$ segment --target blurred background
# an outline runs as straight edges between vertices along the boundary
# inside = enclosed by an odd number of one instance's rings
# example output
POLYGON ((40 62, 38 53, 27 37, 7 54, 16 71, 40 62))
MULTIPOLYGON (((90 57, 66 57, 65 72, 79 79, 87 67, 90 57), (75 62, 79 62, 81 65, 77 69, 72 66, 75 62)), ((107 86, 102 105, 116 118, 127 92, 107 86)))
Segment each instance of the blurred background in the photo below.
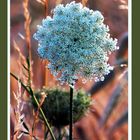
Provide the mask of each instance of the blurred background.
MULTIPOLYGON (((120 49, 116 52, 111 55, 109 60, 111 64, 115 66, 114 70, 107 76, 105 77, 105 81, 101 82, 94 83, 94 81, 83 84, 81 79, 76 84, 76 89, 83 89, 91 94, 94 103, 87 115, 74 125, 74 131, 75 139, 84 140, 128 140, 128 74, 127 67, 128 55, 128 0, 76 0, 76 2, 82 2, 83 4, 91 9, 101 11, 105 18, 104 23, 109 26, 110 30, 111 37, 118 39, 118 45, 120 49)), ((32 35, 36 32, 36 26, 41 23, 42 19, 51 14, 51 10, 57 5, 61 3, 65 4, 71 2, 71 0, 17 0, 10 0, 10 13, 11 29, 10 27, 11 37, 10 35, 11 43, 10 53, 11 55, 10 62, 10 66, 11 72, 18 76, 20 75, 21 71, 19 60, 23 54, 26 58, 28 51, 26 36, 30 37, 29 42, 31 46, 32 66, 32 82, 34 89, 39 89, 44 86, 49 87, 53 87, 60 86, 59 84, 51 74, 49 70, 45 67, 48 62, 43 61, 38 57, 37 52, 37 42, 33 39, 32 35), (29 28, 27 29, 26 24, 29 28), (27 6, 27 2, 29 2, 27 6)), ((12 76, 10 81, 11 89, 11 94, 10 92, 11 102, 11 140, 16 138, 14 137, 15 133, 15 127, 17 127, 17 122, 15 118, 15 109, 17 106, 17 101, 13 93, 19 91, 19 87, 17 82, 12 76)), ((25 120, 28 127, 32 126, 33 120, 33 115, 31 105, 26 103, 29 97, 24 97, 24 110, 25 120)), ((39 131, 42 126, 38 122, 36 133, 40 139, 38 140, 43 140, 42 136, 41 131, 39 131)), ((26 135, 19 138, 25 140, 31 139, 26 135)), ((69 87, 65 86, 66 90, 69 87)))

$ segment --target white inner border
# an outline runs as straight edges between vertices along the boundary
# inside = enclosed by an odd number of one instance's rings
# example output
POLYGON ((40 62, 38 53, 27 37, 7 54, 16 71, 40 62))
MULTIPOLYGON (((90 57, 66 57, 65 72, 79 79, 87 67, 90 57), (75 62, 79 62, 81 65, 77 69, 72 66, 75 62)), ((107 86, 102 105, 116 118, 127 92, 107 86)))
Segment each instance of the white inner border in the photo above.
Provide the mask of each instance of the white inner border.
MULTIPOLYGON (((129 36, 128 43, 128 54, 129 58, 128 65, 128 140, 132 140, 132 1, 130 0, 128 0, 128 38, 129 36)), ((8 41, 7 56, 8 57, 7 60, 8 75, 7 77, 8 87, 7 85, 8 90, 7 88, 8 94, 7 98, 8 106, 7 113, 7 117, 8 133, 7 131, 8 137, 7 135, 8 140, 10 140, 10 0, 7 0, 7 10, 8 8, 7 17, 7 33, 8 31, 7 37, 8 41)))
POLYGON ((7 14, 7 32, 8 32, 7 36, 8 46, 7 51, 8 49, 7 54, 7 58, 8 56, 7 61, 7 71, 8 69, 7 82, 8 82, 7 85, 7 89, 8 93, 7 98, 8 106, 7 104, 8 108, 7 111, 7 115, 8 119, 7 117, 8 132, 7 131, 8 137, 7 135, 8 140, 10 140, 10 0, 7 0, 7 11, 8 9, 7 14))
POLYGON ((128 140, 132 140, 132 0, 128 0, 128 140))

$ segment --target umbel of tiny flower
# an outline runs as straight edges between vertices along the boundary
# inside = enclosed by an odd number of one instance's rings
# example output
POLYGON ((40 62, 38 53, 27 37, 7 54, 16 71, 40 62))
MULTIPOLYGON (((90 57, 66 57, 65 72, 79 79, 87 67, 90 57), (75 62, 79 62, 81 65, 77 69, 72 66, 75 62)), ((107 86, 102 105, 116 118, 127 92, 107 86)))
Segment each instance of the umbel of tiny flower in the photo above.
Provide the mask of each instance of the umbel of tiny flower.
POLYGON ((81 3, 72 2, 65 5, 65 6, 61 4, 56 7, 53 11, 53 17, 48 16, 46 19, 43 19, 42 24, 37 26, 37 31, 34 35, 34 37, 38 42, 39 47, 38 48, 38 52, 39 56, 43 59, 48 59, 50 63, 49 63, 48 67, 51 71, 54 76, 63 83, 74 84, 76 80, 80 77, 86 80, 89 79, 93 79, 96 81, 100 80, 104 80, 104 75, 107 75, 113 68, 108 62, 108 55, 110 54, 118 48, 116 45, 117 43, 117 39, 111 39, 109 32, 109 28, 103 23, 104 19, 103 15, 98 11, 93 11, 86 7, 83 7, 81 3))

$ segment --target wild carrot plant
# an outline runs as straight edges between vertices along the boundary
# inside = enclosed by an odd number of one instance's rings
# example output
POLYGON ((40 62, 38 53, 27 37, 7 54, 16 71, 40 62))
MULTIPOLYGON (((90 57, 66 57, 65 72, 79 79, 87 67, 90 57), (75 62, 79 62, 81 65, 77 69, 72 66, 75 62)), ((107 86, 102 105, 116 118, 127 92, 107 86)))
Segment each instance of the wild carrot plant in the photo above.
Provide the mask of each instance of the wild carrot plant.
POLYGON ((72 140, 72 127, 73 119, 72 115, 73 95, 73 89, 76 82, 80 76, 86 80, 88 79, 97 81, 101 80, 102 82, 104 79, 104 75, 110 74, 110 71, 114 69, 108 63, 108 55, 112 52, 118 49, 117 45, 117 39, 113 40, 110 36, 109 32, 109 28, 103 23, 104 19, 103 15, 98 11, 94 11, 89 9, 85 7, 80 3, 71 2, 65 6, 61 4, 57 6, 53 11, 53 17, 47 16, 47 18, 42 20, 42 25, 38 25, 37 30, 38 31, 34 34, 34 38, 38 41, 39 46, 38 49, 38 54, 42 59, 46 59, 50 62, 48 66, 54 76, 56 76, 59 81, 63 84, 64 83, 68 84, 70 88, 70 140, 72 140))
MULTIPOLYGON (((112 53, 119 49, 117 38, 111 38, 109 26, 104 23, 104 16, 99 10, 92 10, 86 7, 88 0, 82 0, 80 4, 74 1, 66 4, 59 4, 64 1, 60 0, 55 1, 56 5, 54 9, 49 8, 51 1, 47 0, 35 0, 45 8, 45 14, 46 16, 38 26, 32 37, 31 30, 32 18, 29 9, 29 0, 23 0, 23 5, 25 37, 24 38, 25 44, 27 51, 27 56, 22 54, 16 41, 13 42, 15 48, 19 55, 20 60, 19 65, 21 74, 17 75, 11 73, 12 77, 17 80, 19 89, 18 90, 18 94, 14 93, 17 103, 16 112, 17 126, 21 126, 22 128, 15 129, 14 137, 19 139, 24 135, 28 135, 30 139, 58 140, 71 140, 76 139, 73 129, 78 121, 85 116, 92 110, 93 100, 90 93, 82 90, 77 90, 76 87, 77 82, 81 79, 83 84, 93 81, 96 83, 90 92, 96 88, 102 86, 106 81, 106 77, 110 76, 115 71, 117 66, 114 66, 109 63, 109 58, 112 53), (53 87, 43 87, 39 88, 34 85, 33 76, 33 64, 32 49, 35 49, 31 42, 32 38, 38 42, 38 48, 34 51, 36 51, 41 60, 46 60, 47 72, 51 72, 51 73, 61 86, 61 88, 57 86, 53 87), (21 112, 23 105, 21 108, 22 100, 22 96, 27 94, 28 102, 33 109, 34 120, 31 127, 26 126, 25 117, 21 112), (44 134, 41 138, 35 134, 35 128, 37 123, 37 119, 42 123, 41 130, 44 134), (64 86, 68 86, 69 90, 62 88, 64 86), (23 93, 21 92, 21 88, 23 88, 23 93)), ((112 106, 115 106, 116 102, 112 98, 118 99, 120 94, 113 93, 109 103, 104 112, 105 115, 101 116, 93 109, 99 121, 99 128, 104 125, 112 111, 112 106)), ((118 121, 112 126, 113 130, 127 115, 127 110, 118 121)), ((81 140, 85 140, 83 135, 79 136, 81 140)), ((83 131, 77 128, 79 134, 83 131)), ((99 135, 95 136, 100 140, 99 135)), ((41 68, 37 65, 37 69, 41 68)), ((123 86, 127 83, 123 82, 123 86)), ((123 90, 121 86, 119 90, 123 90)), ((47 79, 49 82, 51 79, 47 79)), ((127 73, 126 69, 125 73, 127 73)))

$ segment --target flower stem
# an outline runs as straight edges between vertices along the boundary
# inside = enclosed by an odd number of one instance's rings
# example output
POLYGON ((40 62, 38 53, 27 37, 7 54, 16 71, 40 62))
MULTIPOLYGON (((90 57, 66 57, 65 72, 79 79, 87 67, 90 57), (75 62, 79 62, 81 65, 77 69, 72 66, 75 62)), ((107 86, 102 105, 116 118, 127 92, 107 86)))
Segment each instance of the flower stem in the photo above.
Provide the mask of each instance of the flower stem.
POLYGON ((45 115, 41 107, 39 107, 40 105, 35 95, 33 95, 33 97, 37 105, 38 106, 43 118, 44 118, 44 120, 50 132, 50 134, 53 140, 56 140, 51 128, 45 115))
POLYGON ((58 135, 58 140, 62 140, 61 132, 61 128, 58 128, 58 132, 59 136, 58 135))
POLYGON ((73 111, 72 110, 73 106, 72 108, 73 102, 73 89, 70 85, 70 118, 69 131, 70 135, 69 133, 69 140, 72 140, 72 132, 73 118, 73 111))

